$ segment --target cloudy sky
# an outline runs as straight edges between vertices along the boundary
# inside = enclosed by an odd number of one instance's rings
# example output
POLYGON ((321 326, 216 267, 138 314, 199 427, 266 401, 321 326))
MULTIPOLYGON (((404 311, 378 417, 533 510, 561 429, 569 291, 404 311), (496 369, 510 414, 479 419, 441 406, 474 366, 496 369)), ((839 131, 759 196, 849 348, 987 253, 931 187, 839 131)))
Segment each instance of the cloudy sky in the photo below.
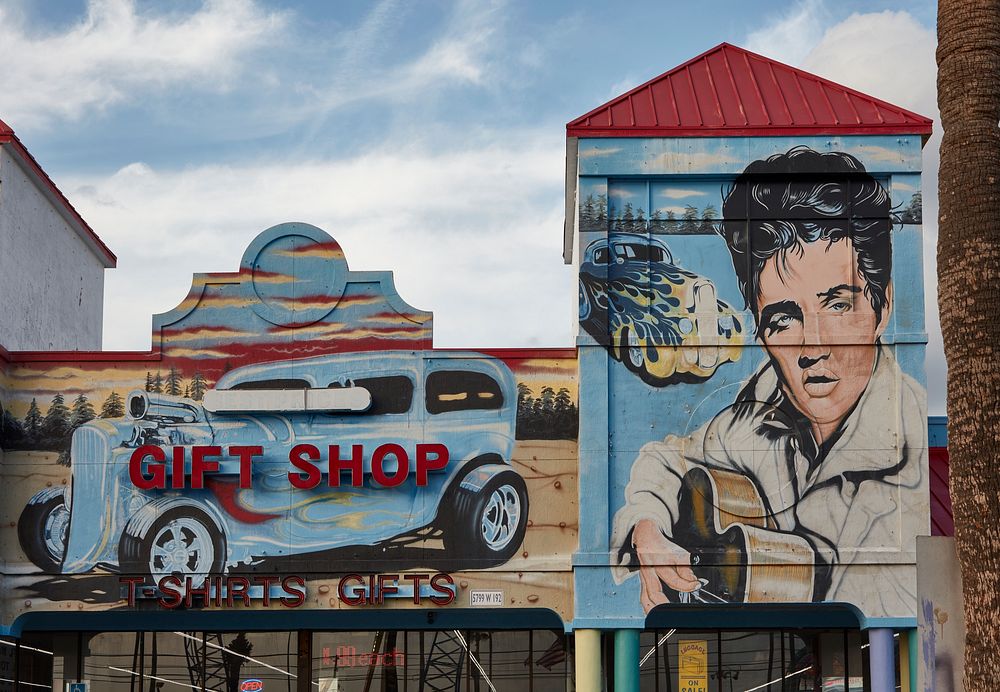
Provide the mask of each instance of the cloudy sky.
MULTIPOLYGON (((151 314, 171 309, 187 294, 192 271, 234 271, 245 246, 262 229, 285 220, 307 221, 325 229, 341 241, 352 269, 394 269, 400 294, 413 306, 434 311, 437 346, 570 346, 576 293, 573 274, 561 262, 565 122, 723 41, 735 43, 937 119, 934 83, 935 3, 930 0, 674 1, 629 2, 627 12, 608 2, 569 2, 241 0, 45 0, 0 0, 0 114, 119 258, 119 267, 107 275, 104 342, 107 349, 149 349, 151 314)), ((923 152, 931 413, 944 413, 944 374, 933 282, 939 128, 923 152)))

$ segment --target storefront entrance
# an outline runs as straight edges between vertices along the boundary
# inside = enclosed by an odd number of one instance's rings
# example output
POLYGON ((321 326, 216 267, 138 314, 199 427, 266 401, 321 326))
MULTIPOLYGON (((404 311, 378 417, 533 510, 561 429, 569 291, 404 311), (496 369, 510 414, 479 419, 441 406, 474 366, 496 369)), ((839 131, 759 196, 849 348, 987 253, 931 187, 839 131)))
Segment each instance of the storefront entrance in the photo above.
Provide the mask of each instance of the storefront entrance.
MULTIPOLYGON (((570 636, 554 630, 517 630, 481 631, 456 629, 429 631, 307 632, 115 632, 88 634, 52 633, 25 635, 19 649, 20 690, 63 689, 66 681, 88 680, 94 692, 150 692, 188 689, 224 692, 256 692, 309 690, 331 692, 454 690, 497 692, 508 690, 559 691, 571 689, 570 636)), ((0 689, 15 689, 11 683, 0 683, 0 689)))
MULTIPOLYGON (((220 692, 312 691, 333 692, 517 691, 560 692, 573 689, 574 636, 552 629, 492 630, 444 629, 440 630, 324 632, 183 632, 26 633, 19 643, 2 642, 6 659, 16 652, 17 665, 0 679, 0 690, 64 690, 66 682, 86 680, 94 692, 155 692, 159 690, 214 690, 220 692)), ((740 631, 646 630, 640 635, 638 660, 640 689, 645 692, 866 692, 869 688, 866 633, 848 629, 740 631)), ((605 636, 607 687, 612 690, 613 632, 605 636)))

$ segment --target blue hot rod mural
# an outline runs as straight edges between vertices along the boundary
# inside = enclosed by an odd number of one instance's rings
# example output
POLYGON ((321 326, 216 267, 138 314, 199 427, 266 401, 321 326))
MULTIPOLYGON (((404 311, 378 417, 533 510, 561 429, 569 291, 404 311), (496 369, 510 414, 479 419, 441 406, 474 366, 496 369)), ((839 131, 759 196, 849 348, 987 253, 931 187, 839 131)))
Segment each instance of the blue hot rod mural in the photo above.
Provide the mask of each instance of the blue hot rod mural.
POLYGON ((337 547, 413 542, 440 537, 449 560, 474 569, 504 564, 520 547, 529 517, 525 482, 509 463, 515 440, 517 389, 513 374, 502 361, 474 352, 387 351, 331 355, 241 367, 223 375, 202 401, 136 390, 126 398, 124 418, 91 420, 77 429, 71 443, 72 486, 47 488, 34 496, 20 515, 17 535, 28 558, 47 573, 76 574, 98 567, 152 577, 217 575, 264 558, 299 556, 312 568, 308 555, 337 547), (161 487, 144 489, 135 478, 135 452, 157 447, 184 460, 179 464, 168 459, 158 469, 145 457, 141 479, 163 475, 161 487), (228 454, 202 480, 193 475, 191 451, 208 446, 228 454), (440 462, 420 477, 398 466, 412 462, 418 445, 435 447, 440 462), (230 452, 252 446, 260 449, 252 464, 252 483, 240 475, 241 460, 230 452), (323 457, 297 469, 288 462, 303 449, 319 450, 323 457), (386 444, 398 452, 373 468, 373 454, 386 444), (402 483, 384 483, 385 475, 409 472, 402 483), (309 477, 303 469, 318 475, 313 484, 296 479, 309 477), (337 464, 327 464, 328 452, 337 456, 337 464))

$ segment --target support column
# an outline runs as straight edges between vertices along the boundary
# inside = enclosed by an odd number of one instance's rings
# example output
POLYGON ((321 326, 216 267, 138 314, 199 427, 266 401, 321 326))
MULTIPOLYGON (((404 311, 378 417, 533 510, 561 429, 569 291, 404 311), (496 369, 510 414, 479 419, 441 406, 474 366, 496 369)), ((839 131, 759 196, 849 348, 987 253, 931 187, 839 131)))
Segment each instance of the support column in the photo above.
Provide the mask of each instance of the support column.
POLYGON ((575 672, 576 692, 602 692, 600 630, 582 629, 574 631, 575 649, 575 672))
POLYGON ((615 632, 614 674, 615 692, 638 692, 640 680, 639 673, 639 651, 640 631, 635 629, 622 629, 615 632))
POLYGON ((915 683, 915 678, 911 681, 910 668, 909 664, 911 657, 909 646, 908 630, 904 630, 900 635, 898 639, 899 655, 899 688, 901 692, 913 692, 915 683))
POLYGON ((911 692, 917 692, 919 659, 920 655, 919 640, 919 633, 918 629, 914 628, 907 631, 906 634, 909 655, 906 663, 909 673, 911 688, 911 692))
POLYGON ((884 628, 868 629, 869 643, 869 663, 871 682, 871 692, 895 692, 895 672, 893 642, 893 630, 884 628))

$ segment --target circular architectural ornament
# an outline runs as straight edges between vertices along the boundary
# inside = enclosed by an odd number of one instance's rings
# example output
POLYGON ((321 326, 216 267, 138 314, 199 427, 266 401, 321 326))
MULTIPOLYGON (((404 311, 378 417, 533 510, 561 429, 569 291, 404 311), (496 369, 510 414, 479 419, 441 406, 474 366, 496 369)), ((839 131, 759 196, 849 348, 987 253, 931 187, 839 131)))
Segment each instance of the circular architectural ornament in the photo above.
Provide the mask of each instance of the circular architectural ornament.
POLYGON ((339 243, 319 228, 303 223, 285 223, 270 228, 258 235, 245 252, 241 264, 242 293, 255 313, 270 323, 289 328, 304 327, 315 323, 327 315, 337 306, 346 285, 348 266, 339 243))

